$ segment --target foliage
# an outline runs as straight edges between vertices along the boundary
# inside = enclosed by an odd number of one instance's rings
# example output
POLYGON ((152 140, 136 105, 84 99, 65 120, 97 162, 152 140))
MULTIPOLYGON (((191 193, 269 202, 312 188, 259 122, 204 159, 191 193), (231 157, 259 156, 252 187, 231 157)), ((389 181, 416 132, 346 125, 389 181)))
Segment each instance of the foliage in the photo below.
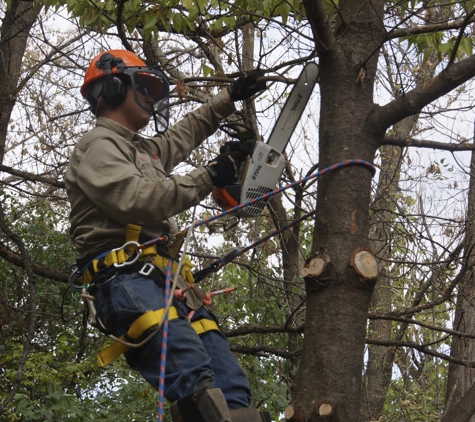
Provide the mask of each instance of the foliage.
MULTIPOLYGON (((160 64, 173 83, 183 79, 190 91, 185 100, 173 89, 171 119, 177 120, 222 87, 220 77, 234 78, 247 59, 279 80, 292 78, 310 56, 314 61, 316 41, 302 1, 257 0, 183 0, 127 1, 49 0, 36 3, 46 6, 29 39, 17 86, 1 98, 16 98, 11 119, 0 128, 4 133, 1 200, 6 226, 22 239, 31 260, 42 269, 57 271, 51 279, 38 273, 33 281, 13 258, 22 252, 12 237, 2 233, 0 246, 7 249, 0 263, 1 326, 0 347, 0 402, 4 402, 20 377, 18 390, 2 415, 7 421, 40 420, 150 420, 156 417, 157 395, 121 358, 105 369, 99 368, 94 356, 103 348, 105 337, 84 323, 83 304, 59 275, 65 276, 77 256, 68 237, 68 205, 63 182, 69 155, 78 138, 94 124, 79 94, 83 71, 94 53, 112 47, 128 47, 145 56, 147 43, 153 42, 159 53, 149 59, 160 64), (244 26, 251 23, 254 58, 244 55, 244 26), (34 335, 30 342, 26 338, 30 321, 34 321, 34 335), (30 347, 20 373, 25 347, 30 347)), ((467 161, 437 154, 405 152, 401 155, 397 187, 394 178, 381 180, 373 193, 372 236, 383 246, 376 252, 382 267, 390 273, 389 308, 380 303, 371 310, 376 314, 398 313, 419 305, 428 307, 406 314, 431 327, 450 328, 455 307, 450 300, 430 306, 464 268, 459 246, 465 228, 467 161), (386 208, 377 208, 382 190, 394 187, 386 208)), ((302 224, 295 247, 288 232, 249 252, 203 283, 208 291, 230 286, 238 287, 236 293, 216 297, 211 308, 218 316, 253 387, 253 405, 270 410, 275 421, 294 396, 299 361, 304 340, 301 331, 307 310, 307 293, 299 272, 315 241, 313 220, 302 224)), ((473 54, 472 33, 461 23, 474 8, 474 2, 433 2, 430 8, 413 1, 386 1, 383 20, 385 29, 374 93, 381 105, 398 99, 449 62, 460 62, 473 54), (453 25, 441 29, 441 21, 453 25)), ((448 366, 445 360, 417 351, 415 346, 426 345, 429 352, 448 355, 452 339, 445 332, 391 320, 389 344, 406 342, 397 348, 393 375, 380 420, 436 420, 443 410, 448 366)), ((243 221, 236 227, 221 234, 218 225, 194 231, 189 252, 198 269, 235 248, 250 244, 302 210, 314 209, 319 181, 306 184, 301 197, 296 190, 279 199, 285 214, 270 209, 259 220, 243 221)), ((411 125, 411 134, 462 146, 470 138, 473 102, 468 83, 428 105, 411 125)), ((282 185, 305 175, 321 158, 317 149, 320 102, 316 93, 287 151, 291 167, 283 174, 282 185)), ((246 112, 244 106, 233 118, 254 123, 265 140, 289 91, 286 83, 272 81, 269 90, 255 102, 256 114, 246 112)), ((194 165, 203 165, 227 138, 218 132, 176 172, 186 172, 194 165)), ((339 29, 338 42, 351 32, 341 1, 325 1, 330 27, 339 29)), ((205 218, 219 211, 209 199, 201 205, 178 216, 179 228, 187 227, 195 218, 205 218)), ((1 3, 1 18, 15 2, 1 3)), ((368 339, 380 333, 370 328, 368 339)), ((385 135, 397 136, 392 126, 385 135)), ((355 127, 354 136, 366 139, 355 127)), ((354 53, 354 45, 342 49, 354 53)), ((381 166, 380 174, 390 170, 381 166)))

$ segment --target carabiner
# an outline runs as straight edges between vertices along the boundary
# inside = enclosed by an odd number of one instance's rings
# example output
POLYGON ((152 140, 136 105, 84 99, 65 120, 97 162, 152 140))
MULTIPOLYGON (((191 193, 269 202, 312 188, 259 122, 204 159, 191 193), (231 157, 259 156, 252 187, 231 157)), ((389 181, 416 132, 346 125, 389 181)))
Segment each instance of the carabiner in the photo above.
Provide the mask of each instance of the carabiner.
POLYGON ((130 245, 133 245, 137 247, 137 253, 135 257, 131 260, 127 260, 120 264, 118 263, 114 263, 114 267, 118 268, 133 264, 138 261, 142 254, 142 250, 140 247, 140 243, 134 241, 130 241, 128 242, 127 242, 119 248, 113 249, 112 248, 111 252, 116 252, 124 249, 130 245))

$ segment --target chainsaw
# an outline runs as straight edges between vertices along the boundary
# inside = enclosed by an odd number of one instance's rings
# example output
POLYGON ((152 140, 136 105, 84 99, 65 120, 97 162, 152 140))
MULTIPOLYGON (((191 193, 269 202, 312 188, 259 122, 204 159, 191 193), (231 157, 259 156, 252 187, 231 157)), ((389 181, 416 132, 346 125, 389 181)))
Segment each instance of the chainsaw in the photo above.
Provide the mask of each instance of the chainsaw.
MULTIPOLYGON (((274 190, 285 166, 284 151, 307 104, 317 80, 318 72, 318 67, 315 63, 311 62, 304 67, 288 97, 267 142, 256 141, 256 137, 250 128, 240 125, 246 129, 242 131, 236 129, 230 132, 230 124, 224 125, 224 131, 229 135, 240 140, 247 140, 250 144, 243 153, 248 156, 241 166, 238 180, 235 184, 221 188, 214 188, 212 194, 213 199, 224 211, 262 196, 274 190)), ((255 217, 261 214, 267 202, 262 200, 253 203, 235 212, 240 217, 255 217)))

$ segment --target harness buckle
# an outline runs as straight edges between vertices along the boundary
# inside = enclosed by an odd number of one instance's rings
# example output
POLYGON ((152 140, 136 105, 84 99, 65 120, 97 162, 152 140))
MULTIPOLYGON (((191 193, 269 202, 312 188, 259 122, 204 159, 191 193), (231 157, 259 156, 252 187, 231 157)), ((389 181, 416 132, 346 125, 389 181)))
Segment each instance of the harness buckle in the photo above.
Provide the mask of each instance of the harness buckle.
POLYGON ((150 263, 146 262, 143 266, 138 272, 140 274, 145 276, 149 276, 154 269, 154 265, 150 263))

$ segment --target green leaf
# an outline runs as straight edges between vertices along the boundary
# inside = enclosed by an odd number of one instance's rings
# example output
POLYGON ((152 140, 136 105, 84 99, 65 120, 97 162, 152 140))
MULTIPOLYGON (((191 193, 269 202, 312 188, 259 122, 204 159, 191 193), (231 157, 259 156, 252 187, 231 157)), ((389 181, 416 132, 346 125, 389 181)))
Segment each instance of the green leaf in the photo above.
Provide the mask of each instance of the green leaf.
POLYGON ((193 0, 183 0, 182 3, 185 8, 189 11, 190 11, 190 10, 193 6, 193 0))
POLYGON ((180 13, 176 14, 174 14, 172 18, 173 26, 177 32, 182 32, 183 25, 185 20, 182 14, 180 13))
MULTIPOLYGON (((152 27, 155 26, 158 18, 158 15, 155 13, 151 13, 153 14, 149 14, 145 17, 144 24, 144 29, 147 29, 152 27)), ((180 16, 182 15, 177 15, 180 16)))
POLYGON ((203 73, 204 77, 211 76, 215 75, 214 74, 214 69, 210 67, 205 64, 202 64, 203 73))
POLYGON ((468 56, 472 55, 473 53, 473 38, 471 37, 463 37, 461 40, 459 48, 459 52, 468 56))
POLYGON ((221 31, 223 27, 223 18, 220 18, 216 20, 211 27, 213 29, 217 31, 221 31))
POLYGON ((234 27, 236 24, 236 17, 234 16, 225 16, 227 17, 223 17, 222 19, 225 25, 229 28, 234 28, 234 27))
POLYGON ((248 0, 249 9, 250 8, 254 9, 257 11, 262 11, 263 9, 263 4, 261 1, 257 0, 248 0))
POLYGON ((165 18, 164 16, 160 16, 160 20, 166 31, 170 33, 171 31, 170 32, 170 27, 168 22, 165 18))
POLYGON ((278 7, 276 9, 276 13, 281 16, 282 20, 284 24, 287 24, 288 16, 290 15, 291 9, 288 3, 283 3, 278 7))

